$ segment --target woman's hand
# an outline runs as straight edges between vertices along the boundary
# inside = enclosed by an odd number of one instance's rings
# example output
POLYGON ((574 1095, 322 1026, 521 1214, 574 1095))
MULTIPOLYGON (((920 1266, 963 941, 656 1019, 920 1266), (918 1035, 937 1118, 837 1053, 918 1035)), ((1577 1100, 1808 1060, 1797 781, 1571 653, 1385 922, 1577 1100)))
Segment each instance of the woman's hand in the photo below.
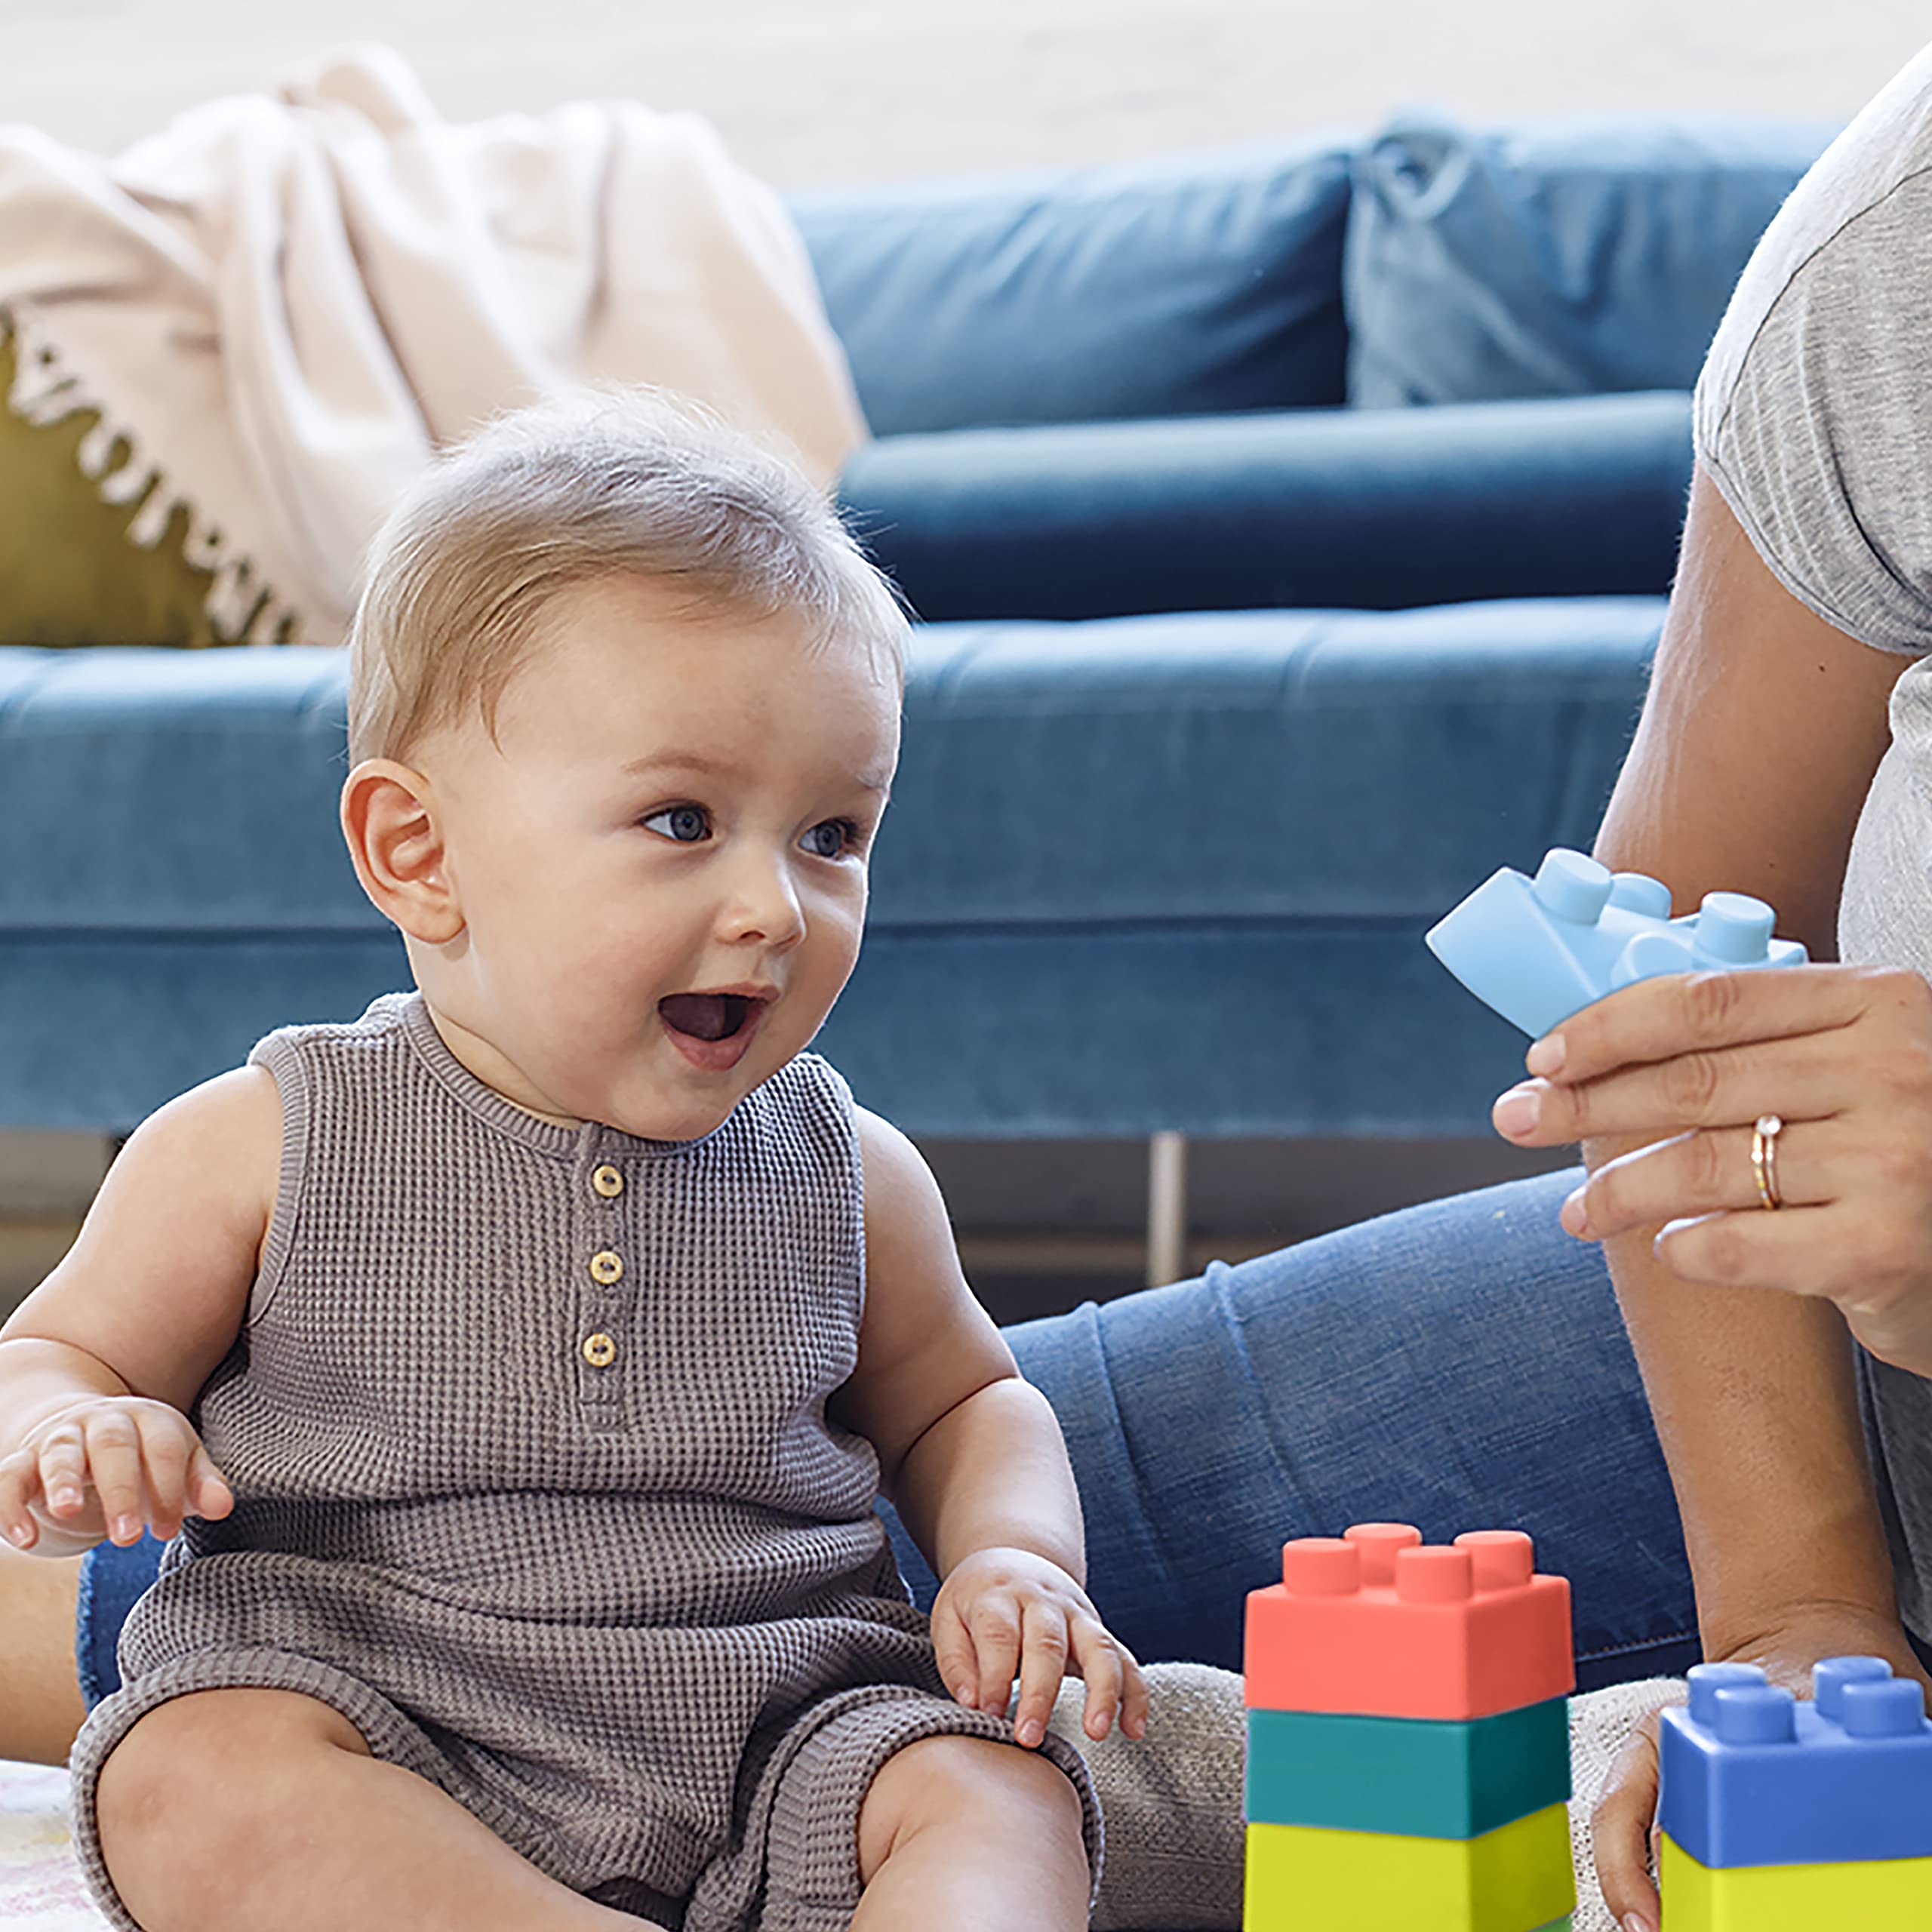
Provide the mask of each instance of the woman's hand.
POLYGON ((1006 1712, 1017 1669, 1020 1690, 1014 1719, 1016 1739, 1029 1749, 1041 1743, 1063 1677, 1071 1672, 1088 1682, 1083 1727, 1097 1740, 1106 1736, 1117 1713, 1129 1739, 1145 1735, 1149 1693, 1134 1657, 1103 1626, 1091 1602, 1072 1577, 1057 1564, 1025 1549, 991 1547, 973 1552, 951 1570, 934 1602, 931 1623, 938 1666, 959 1703, 997 1715, 1006 1712))
POLYGON ((1778 1290, 1830 1300, 1871 1354, 1916 1374, 1932 1374, 1932 987, 1915 971, 1817 964, 1772 970, 1675 974, 1636 983, 1583 1009, 1534 1044, 1525 1059, 1534 1078, 1500 1097, 1492 1111, 1497 1130, 1521 1146, 1552 1146, 1603 1135, 1644 1132, 1666 1137, 1604 1164, 1564 1205, 1563 1226, 1589 1239, 1663 1221, 1655 1251, 1675 1275, 1696 1282, 1778 1290), (1751 1156, 1753 1122, 1770 1112, 1785 1122, 1774 1145, 1780 1209, 1767 1212, 1758 1195, 1751 1156))
MULTIPOLYGON (((1596 1873, 1611 1915, 1627 1932, 1655 1932, 1661 1918, 1658 1892, 1650 1872, 1657 1838, 1654 1824, 1658 1792, 1658 1711, 1652 1710, 1640 1724, 1607 1772, 1591 1818, 1596 1873)), ((1900 1624, 1850 1605, 1818 1605, 1795 1611, 1762 1637, 1709 1660, 1755 1663, 1764 1667, 1770 1681, 1809 1697, 1812 1666, 1823 1657, 1850 1655, 1882 1656, 1899 1675, 1912 1677, 1931 1688, 1900 1624)))

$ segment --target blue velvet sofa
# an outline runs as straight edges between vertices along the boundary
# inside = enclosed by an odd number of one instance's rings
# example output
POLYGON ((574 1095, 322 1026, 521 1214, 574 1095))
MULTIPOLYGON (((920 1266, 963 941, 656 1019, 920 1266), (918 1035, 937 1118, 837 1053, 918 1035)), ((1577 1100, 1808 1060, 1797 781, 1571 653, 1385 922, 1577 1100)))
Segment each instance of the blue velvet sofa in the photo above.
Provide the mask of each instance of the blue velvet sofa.
MULTIPOLYGON (((860 968, 819 1040, 869 1105, 929 1136, 1432 1134, 1480 1132, 1522 1042, 1452 983, 1420 943, 1424 927, 1493 868, 1590 838, 1634 723, 1669 585, 1690 469, 1688 389, 1732 284, 1762 227, 1835 127, 1726 118, 1558 118, 1483 129, 1419 108, 1385 126, 1074 172, 988 176, 793 198, 878 439, 842 479, 851 517, 920 611, 900 780, 877 852, 872 928, 860 968)), ((401 944, 361 895, 336 832, 346 667, 339 652, 303 647, 229 651, 0 648, 0 1126, 119 1131, 288 1018, 347 1017, 407 976, 401 944)))

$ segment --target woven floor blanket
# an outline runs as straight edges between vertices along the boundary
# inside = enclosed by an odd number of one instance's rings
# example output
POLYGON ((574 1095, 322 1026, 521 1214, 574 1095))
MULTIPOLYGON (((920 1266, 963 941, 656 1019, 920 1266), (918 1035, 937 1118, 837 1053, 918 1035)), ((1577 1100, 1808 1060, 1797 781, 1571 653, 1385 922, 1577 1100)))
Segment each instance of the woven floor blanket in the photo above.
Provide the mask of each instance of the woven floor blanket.
MULTIPOLYGON (((1107 1855, 1094 1932, 1227 1932, 1240 1926, 1244 1717, 1239 1676, 1201 1665, 1168 1663, 1147 1667, 1152 1700, 1147 1737, 1134 1742, 1114 1733, 1097 1745, 1078 1732, 1084 1685, 1072 1681, 1062 1687, 1054 1727, 1079 1741, 1092 1767, 1106 1823, 1107 1855)), ((101 1932, 106 1923, 89 1901, 69 1846, 65 1770, 0 1762, 0 1921, 33 1932, 101 1932)), ((1655 1704, 1684 1694, 1682 1679, 1652 1678, 1573 1698, 1571 1709, 1574 1797, 1569 1810, 1579 1897, 1573 1932, 1616 1932, 1594 1879, 1588 1817, 1610 1762, 1638 1718, 1655 1704)))

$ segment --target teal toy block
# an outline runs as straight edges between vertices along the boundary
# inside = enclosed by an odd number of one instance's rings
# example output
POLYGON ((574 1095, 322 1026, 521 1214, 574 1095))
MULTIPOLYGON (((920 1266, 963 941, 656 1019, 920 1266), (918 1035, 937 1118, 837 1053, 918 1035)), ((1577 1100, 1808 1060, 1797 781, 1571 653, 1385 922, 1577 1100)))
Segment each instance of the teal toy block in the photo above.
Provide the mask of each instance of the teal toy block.
POLYGON ((1415 1837, 1465 1839, 1480 1835, 1571 1796, 1567 1701, 1560 1697, 1467 1721, 1250 1709, 1244 1810, 1247 1822, 1318 1826, 1415 1837))
POLYGON ((1804 964, 1808 956, 1802 943, 1773 937, 1774 909, 1749 895, 1722 891, 1706 894, 1697 912, 1672 919, 1669 891, 1659 881, 1637 872, 1614 873, 1583 853, 1558 847, 1547 852, 1534 879, 1509 867, 1501 868, 1427 932, 1424 942, 1454 976, 1486 1004, 1532 1037, 1540 1036, 1596 999, 1639 980, 1663 974, 1702 970, 1738 971, 1804 964))

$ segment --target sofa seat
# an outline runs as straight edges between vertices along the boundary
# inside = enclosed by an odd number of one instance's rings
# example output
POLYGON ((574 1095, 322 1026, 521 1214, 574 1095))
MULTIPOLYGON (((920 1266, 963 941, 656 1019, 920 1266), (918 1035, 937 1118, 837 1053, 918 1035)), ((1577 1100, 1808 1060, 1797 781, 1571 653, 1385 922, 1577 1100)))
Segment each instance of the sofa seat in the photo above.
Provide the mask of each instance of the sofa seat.
MULTIPOLYGON (((1220 611, 1095 620, 937 624, 915 632, 900 776, 876 852, 869 938, 856 974, 817 1041, 870 1106, 925 1135, 1444 1134, 1482 1131, 1489 1100, 1520 1063, 1521 1039, 1460 989, 1420 945, 1423 928, 1500 863, 1532 866, 1549 844, 1588 842, 1628 742, 1664 606, 1658 597, 1481 601, 1402 611, 1220 611)), ((170 1096, 239 1060, 260 1034, 287 1020, 354 1017, 376 993, 410 983, 401 941, 362 895, 337 829, 336 800, 345 771, 346 655, 320 647, 200 651, 0 649, 0 1125, 124 1131, 170 1096)))

